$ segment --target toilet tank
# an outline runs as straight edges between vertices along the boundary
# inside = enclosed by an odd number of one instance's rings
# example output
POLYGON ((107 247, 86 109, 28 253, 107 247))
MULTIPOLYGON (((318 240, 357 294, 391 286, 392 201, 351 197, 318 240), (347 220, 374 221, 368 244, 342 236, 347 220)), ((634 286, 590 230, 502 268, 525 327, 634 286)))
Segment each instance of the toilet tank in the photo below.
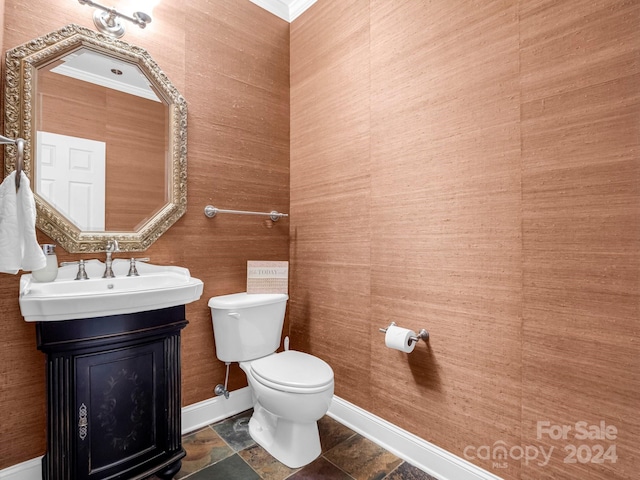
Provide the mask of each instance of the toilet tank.
POLYGON ((226 362, 235 362, 248 361, 268 355, 276 351, 280 344, 288 294, 249 294, 243 293, 219 296, 210 298, 208 305, 211 311, 217 359, 226 362))

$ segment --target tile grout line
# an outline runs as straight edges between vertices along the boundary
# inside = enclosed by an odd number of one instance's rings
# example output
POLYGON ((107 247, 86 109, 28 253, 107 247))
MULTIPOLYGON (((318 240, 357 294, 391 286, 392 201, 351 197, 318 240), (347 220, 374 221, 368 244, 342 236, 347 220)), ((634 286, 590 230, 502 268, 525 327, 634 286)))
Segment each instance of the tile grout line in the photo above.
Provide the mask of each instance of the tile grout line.
MULTIPOLYGON (((238 455, 242 460, 243 462, 248 463, 237 453, 240 451, 236 451, 223 436, 218 433, 213 426, 218 423, 221 423, 227 419, 211 424, 207 425, 186 435, 183 436, 183 438, 193 435, 204 430, 209 429, 219 438, 221 439, 231 452, 231 454, 214 462, 203 467, 182 477, 177 480, 185 480, 193 476, 199 472, 211 466, 219 463, 230 458, 234 455, 238 455)), ((248 466, 255 471, 249 464, 248 466)), ((259 478, 261 476, 258 474, 259 478)))
MULTIPOLYGON (((233 446, 227 441, 225 437, 215 430, 214 425, 216 424, 211 424, 207 426, 212 429, 216 434, 229 448, 232 452, 232 454, 210 465, 215 465, 234 456, 235 455, 254 472, 255 472, 259 479, 264 480, 261 474, 248 462, 244 459, 240 452, 257 445, 255 442, 239 450, 235 450, 233 446)), ((232 417, 229 418, 233 418, 243 414, 242 412, 232 417)), ((216 423, 219 424, 229 419, 226 419, 216 423)), ((208 466, 201 469, 194 473, 204 470, 208 466)))
MULTIPOLYGON (((239 454, 240 451, 233 453, 236 455, 253 471, 255 472, 259 479, 264 480, 261 474, 254 468, 253 468, 251 464, 250 464, 240 455, 239 454)), ((241 451, 243 451, 247 448, 249 448, 250 447, 246 447, 246 448, 241 451)))
MULTIPOLYGON (((227 456, 218 460, 214 463, 203 466, 203 467, 180 478, 180 480, 188 480, 204 470, 231 458, 235 455, 239 457, 243 464, 256 474, 260 480, 266 480, 257 468, 254 468, 251 463, 240 454, 258 445, 255 441, 248 445, 244 445, 243 448, 239 448, 242 444, 237 445, 234 447, 224 435, 216 430, 214 427, 230 419, 226 419, 221 421, 210 424, 196 431, 184 436, 185 437, 207 429, 210 429, 223 443, 227 447, 231 453, 227 456)), ((327 455, 334 451, 339 451, 344 445, 359 434, 351 429, 351 434, 329 449, 322 453, 317 457, 322 459, 342 473, 350 480, 355 480, 355 477, 346 471, 337 464, 327 458, 327 455)), ((284 480, 291 479, 307 466, 303 466, 276 480, 284 480)), ((388 479, 407 462, 402 461, 394 469, 386 473, 383 479, 388 479)), ((239 413, 237 416, 243 415, 239 413)))
POLYGON ((382 480, 384 480, 389 479, 392 474, 396 471, 401 468, 401 467, 405 462, 406 461, 402 461, 402 462, 386 475, 382 480))
POLYGON ((333 462, 332 462, 323 455, 320 456, 329 463, 334 466, 339 470, 347 475, 350 479, 355 480, 355 478, 347 472, 333 462))

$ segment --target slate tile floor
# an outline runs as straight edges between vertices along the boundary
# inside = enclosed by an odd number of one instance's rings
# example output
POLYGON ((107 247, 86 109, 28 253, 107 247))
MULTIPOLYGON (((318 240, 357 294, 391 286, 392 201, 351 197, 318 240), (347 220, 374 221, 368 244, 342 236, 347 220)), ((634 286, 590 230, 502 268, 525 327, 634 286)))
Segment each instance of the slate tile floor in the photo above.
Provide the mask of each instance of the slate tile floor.
POLYGON ((317 480, 323 479, 336 480, 438 480, 416 468, 329 417, 325 416, 319 422, 322 451, 321 456, 309 465, 298 469, 292 469, 278 462, 252 440, 248 432, 248 422, 252 411, 248 411, 204 428, 183 437, 183 446, 187 453, 182 462, 182 469, 174 479, 201 480, 209 479, 230 480, 317 480))

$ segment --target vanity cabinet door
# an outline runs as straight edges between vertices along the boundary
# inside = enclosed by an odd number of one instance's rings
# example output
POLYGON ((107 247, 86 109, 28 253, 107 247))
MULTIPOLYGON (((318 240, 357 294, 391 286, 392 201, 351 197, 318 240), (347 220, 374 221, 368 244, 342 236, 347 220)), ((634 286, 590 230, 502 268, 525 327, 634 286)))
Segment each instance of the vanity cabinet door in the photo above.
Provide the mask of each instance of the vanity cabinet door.
POLYGON ((43 480, 142 480, 154 474, 160 478, 171 478, 179 471, 185 452, 181 445, 180 332, 187 324, 183 306, 131 314, 54 322, 38 322, 36 329, 39 349, 47 354, 47 452, 43 458, 43 480))
POLYGON ((75 356, 76 397, 77 453, 76 471, 79 479, 96 479, 109 478, 117 473, 128 479, 126 472, 165 454, 167 450, 166 389, 164 346, 162 340, 151 343, 75 356))

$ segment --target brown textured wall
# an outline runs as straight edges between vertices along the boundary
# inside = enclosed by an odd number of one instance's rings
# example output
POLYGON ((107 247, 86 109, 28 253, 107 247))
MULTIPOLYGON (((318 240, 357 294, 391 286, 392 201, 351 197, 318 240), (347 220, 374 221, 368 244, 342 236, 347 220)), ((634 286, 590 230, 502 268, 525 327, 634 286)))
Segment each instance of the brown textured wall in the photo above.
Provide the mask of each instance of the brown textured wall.
POLYGON ((640 471, 640 373, 640 3, 619 1, 593 2, 552 2, 532 1, 521 4, 521 109, 524 266, 523 270, 522 443, 541 443, 557 451, 549 468, 523 467, 523 479, 559 478, 634 479, 640 471), (567 440, 536 439, 536 422, 542 420, 574 426, 577 421, 615 426, 618 431, 616 440, 579 441, 571 431, 567 440), (614 446, 618 458, 616 463, 575 465, 562 462, 577 459, 564 449, 569 444, 590 446, 594 452, 614 446))
MULTIPOLYGON (((508 459, 505 469, 477 459, 472 461, 508 479, 633 479, 639 469, 640 351, 638 325, 640 310, 640 216, 638 3, 621 1, 405 2, 322 0, 293 24, 291 34, 291 329, 293 346, 326 358, 336 371, 336 394, 462 457, 466 446, 505 444, 555 447, 550 465, 508 459), (537 421, 574 426, 578 420, 617 426, 617 440, 593 442, 537 438, 537 421), (428 327, 433 337, 409 356, 385 349, 378 328, 392 320, 412 328, 428 327), (616 446, 617 463, 566 464, 567 444, 616 446)), ((224 371, 215 359, 206 298, 242 289, 247 258, 285 259, 287 255, 287 223, 269 229, 241 216, 206 220, 200 212, 206 203, 237 208, 288 208, 288 25, 247 2, 198 1, 183 9, 160 4, 151 30, 129 29, 125 39, 148 49, 189 102, 189 213, 147 252, 155 262, 185 265, 206 284, 203 300, 188 307, 190 326, 184 331, 184 405, 208 398, 224 371), (197 9, 196 26, 185 16, 197 9)), ((32 326, 21 321, 17 303, 18 277, 0 277, 0 469, 44 452, 44 376, 32 326)), ((4 49, 73 21, 91 27, 89 9, 65 2, 61 17, 42 2, 5 0, 4 49), (23 12, 45 12, 38 18, 23 12)), ((241 373, 232 374, 232 389, 241 386, 241 373)))
MULTIPOLYGON (((189 405, 212 397, 214 386, 224 380, 224 365, 216 360, 207 300, 210 296, 242 291, 245 287, 247 259, 288 260, 288 220, 271 225, 252 217, 224 216, 211 220, 204 217, 203 208, 207 203, 226 208, 288 211, 289 200, 289 25, 248 1, 224 0, 198 0, 186 3, 163 2, 155 9, 153 22, 145 31, 128 24, 124 40, 147 49, 188 102, 188 212, 145 253, 154 263, 180 265, 189 268, 192 275, 205 281, 202 300, 187 306, 188 327, 183 331, 183 405, 189 405)), ((0 469, 42 455, 45 450, 44 358, 35 348, 35 329, 20 317, 17 294, 20 277, 1 274, 0 282, 0 469)), ((0 0, 4 8, 3 51, 72 22, 92 28, 92 9, 67 0, 0 0)), ((242 371, 234 369, 230 381, 231 390, 246 385, 242 371)), ((59 261, 80 258, 59 251, 59 261)))
POLYGON ((293 273, 291 311, 292 343, 325 358, 336 371, 336 394, 464 458, 466 447, 490 446, 554 447, 549 465, 508 457, 504 463, 475 458, 471 461, 507 479, 633 479, 640 469, 638 448, 640 397, 638 322, 640 310, 640 114, 638 78, 640 6, 637 2, 601 1, 390 2, 381 0, 320 1, 291 25, 291 255, 293 273), (392 321, 413 329, 429 328, 430 346, 421 345, 410 355, 386 349, 378 329, 392 321), (575 422, 616 426, 617 439, 576 440, 575 422), (604 463, 571 463, 571 445, 589 448, 582 456, 598 454, 596 444, 617 449, 617 459, 603 457, 604 463), (573 427, 565 439, 554 441, 536 431, 537 421, 573 427))

